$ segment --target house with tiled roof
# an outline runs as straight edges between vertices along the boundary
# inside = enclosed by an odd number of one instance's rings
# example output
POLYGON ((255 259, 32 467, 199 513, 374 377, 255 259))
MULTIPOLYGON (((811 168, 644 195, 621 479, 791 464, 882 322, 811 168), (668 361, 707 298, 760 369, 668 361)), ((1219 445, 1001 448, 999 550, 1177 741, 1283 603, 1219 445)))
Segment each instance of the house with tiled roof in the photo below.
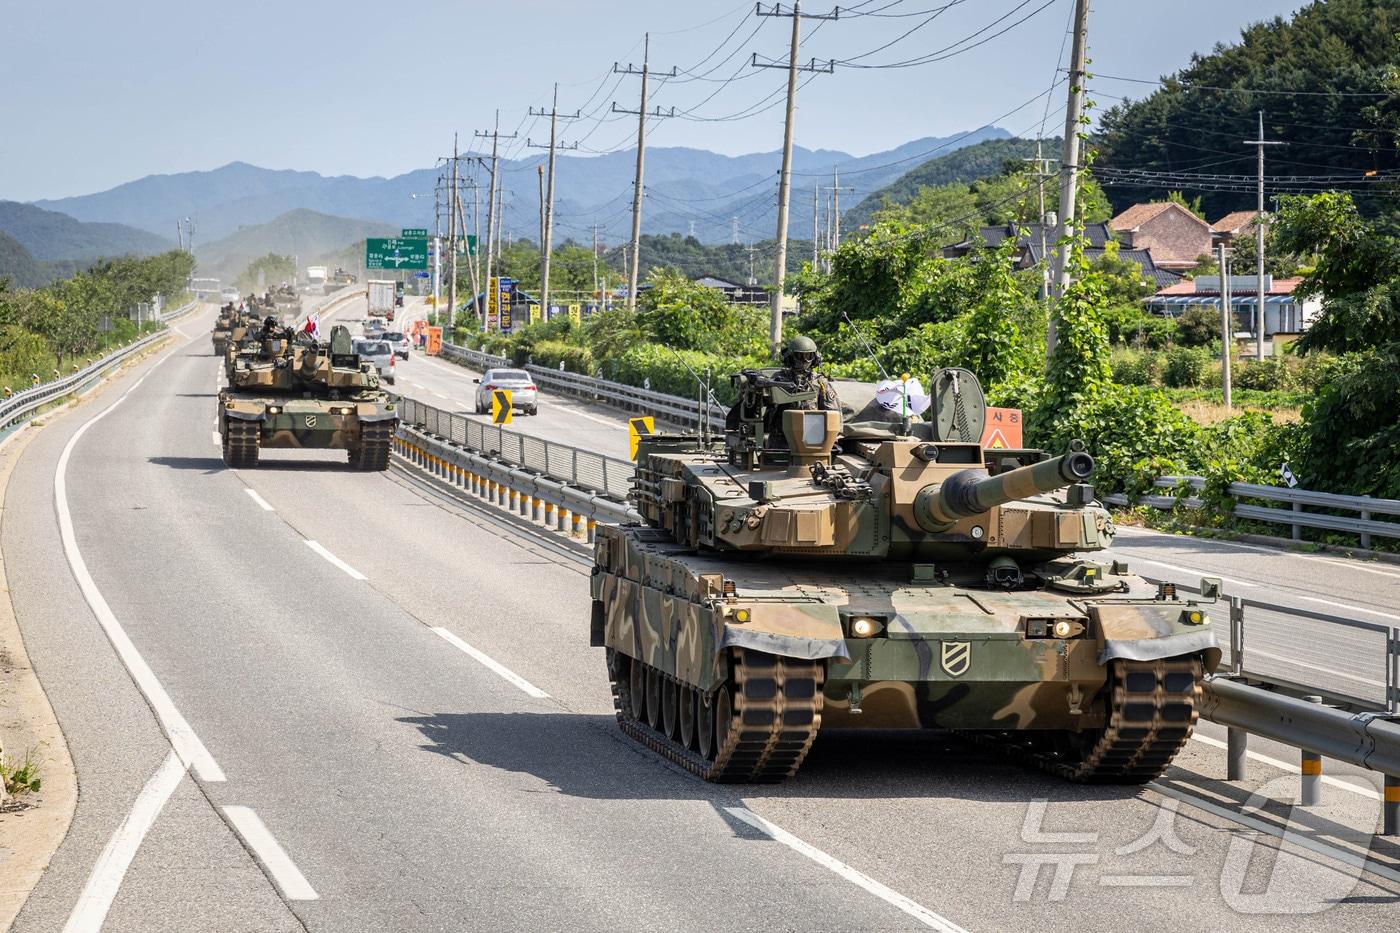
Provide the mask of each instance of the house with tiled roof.
MULTIPOLYGON (((1275 278, 1267 273, 1264 277, 1264 327, 1266 339, 1281 335, 1296 335, 1306 330, 1321 311, 1321 300, 1312 296, 1305 300, 1294 294, 1302 278, 1275 278)), ((1145 309, 1154 314, 1177 317, 1193 306, 1206 306, 1218 309, 1221 303, 1221 281, 1218 275, 1199 275, 1193 280, 1184 280, 1159 290, 1144 302, 1145 309)), ((1253 336, 1259 303, 1257 279, 1255 275, 1234 275, 1230 281, 1231 305, 1235 320, 1234 333, 1253 336)))
POLYGON ((1258 211, 1248 210, 1230 212, 1211 224, 1215 237, 1215 242, 1230 245, 1238 235, 1252 235, 1254 231, 1254 222, 1258 215, 1258 211))
MULTIPOLYGON (((942 248, 944 258, 960 258, 984 243, 991 248, 996 248, 1020 230, 1014 266, 1018 269, 1034 268, 1047 258, 1041 251, 1042 233, 1040 224, 1012 224, 980 227, 977 235, 942 248)), ((1140 266, 1143 276, 1157 288, 1168 286, 1180 280, 1178 273, 1159 267, 1150 251, 1143 249, 1119 248, 1118 255, 1122 259, 1134 262, 1140 266)), ((1088 245, 1085 250, 1085 257, 1091 262, 1104 255, 1115 241, 1107 224, 1095 223, 1086 225, 1084 232, 1088 245)), ((1043 232, 1048 252, 1053 253, 1057 230, 1051 226, 1043 232)))
POLYGON ((1173 202, 1134 204, 1110 220, 1107 225, 1125 249, 1150 251, 1156 266, 1174 272, 1183 272, 1196 266, 1200 257, 1211 253, 1213 231, 1211 225, 1181 205, 1173 202))

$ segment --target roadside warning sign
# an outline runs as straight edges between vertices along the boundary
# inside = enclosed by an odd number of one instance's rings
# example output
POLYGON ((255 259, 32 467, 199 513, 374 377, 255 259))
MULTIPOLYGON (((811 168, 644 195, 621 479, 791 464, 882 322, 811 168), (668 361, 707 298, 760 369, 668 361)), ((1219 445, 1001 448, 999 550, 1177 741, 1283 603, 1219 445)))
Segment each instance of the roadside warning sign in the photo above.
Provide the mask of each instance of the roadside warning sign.
POLYGON ((637 458, 640 439, 644 436, 651 436, 654 432, 654 418, 650 416, 630 418, 628 422, 629 426, 630 458, 635 461, 637 458))
POLYGON ((987 407, 986 412, 986 422, 981 441, 982 447, 987 450, 998 449, 1019 449, 1023 447, 1022 412, 1018 409, 987 407))
POLYGON ((426 341, 425 352, 429 355, 438 355, 441 349, 443 332, 443 328, 439 326, 429 326, 426 330, 426 341))
POLYGON ((506 425, 512 422, 512 391, 504 389, 493 389, 492 394, 492 423, 496 425, 506 425))

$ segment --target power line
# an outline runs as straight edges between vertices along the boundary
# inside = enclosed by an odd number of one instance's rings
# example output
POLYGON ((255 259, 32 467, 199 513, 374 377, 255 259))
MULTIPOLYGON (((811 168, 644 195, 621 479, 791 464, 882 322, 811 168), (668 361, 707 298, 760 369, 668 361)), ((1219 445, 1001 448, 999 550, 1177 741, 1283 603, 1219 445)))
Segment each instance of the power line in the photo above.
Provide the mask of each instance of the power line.
MULTIPOLYGON (((1157 79, 1144 79, 1103 74, 1095 72, 1093 77, 1130 83, 1154 85, 1175 90, 1190 90, 1277 95, 1286 96, 1353 97, 1381 98, 1391 96, 1384 92, 1324 91, 1304 91, 1188 84, 1175 78, 1157 79)), ((1317 76, 1310 76, 1310 80, 1321 81, 1317 76)))

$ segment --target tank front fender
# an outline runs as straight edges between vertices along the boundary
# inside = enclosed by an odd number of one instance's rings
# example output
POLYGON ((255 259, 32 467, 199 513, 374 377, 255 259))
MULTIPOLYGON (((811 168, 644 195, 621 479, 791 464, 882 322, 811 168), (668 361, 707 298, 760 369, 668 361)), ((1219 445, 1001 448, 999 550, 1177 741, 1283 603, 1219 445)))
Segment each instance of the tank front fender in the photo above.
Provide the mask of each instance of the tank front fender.
POLYGON ((362 413, 358 415, 358 421, 365 423, 378 423, 388 421, 399 421, 399 414, 396 412, 374 412, 370 413, 362 413))
POLYGON ((808 660, 833 657, 850 660, 837 607, 823 603, 796 603, 776 602, 746 606, 750 614, 750 621, 743 623, 736 622, 737 613, 732 610, 725 618, 717 648, 743 647, 781 656, 808 660))
POLYGON ((237 409, 225 408, 223 411, 224 416, 229 419, 244 421, 262 422, 266 420, 266 416, 265 412, 259 411, 245 411, 237 409))
POLYGON ((1132 660, 1152 660, 1200 655, 1207 672, 1215 672, 1223 655, 1211 624, 1191 625, 1180 622, 1183 604, 1095 605, 1089 611, 1096 617, 1103 641, 1099 659, 1101 665, 1118 658, 1132 660))

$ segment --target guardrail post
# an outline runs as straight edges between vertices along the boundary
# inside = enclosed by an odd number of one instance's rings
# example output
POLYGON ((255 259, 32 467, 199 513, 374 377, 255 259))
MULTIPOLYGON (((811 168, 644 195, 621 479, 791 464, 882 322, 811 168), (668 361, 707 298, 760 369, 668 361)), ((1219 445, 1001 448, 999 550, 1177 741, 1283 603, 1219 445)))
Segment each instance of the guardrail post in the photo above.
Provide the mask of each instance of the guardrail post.
MULTIPOLYGON (((1369 532, 1363 531, 1360 534, 1360 544, 1363 549, 1370 549, 1371 545, 1371 537, 1369 532)), ((1370 511, 1364 509, 1360 511, 1360 517, 1362 521, 1368 521, 1371 517, 1370 511)))
POLYGON ((517 507, 517 491, 512 487, 508 489, 508 506, 510 511, 515 511, 517 507))
POLYGON ((596 531, 596 520, 592 518, 589 518, 586 523, 587 537, 586 539, 589 544, 595 543, 596 531))
POLYGON ((541 499, 537 496, 532 496, 532 519, 535 523, 539 523, 541 520, 541 499))
POLYGON ((544 524, 548 526, 553 524, 555 519, 554 515, 555 511, 554 503, 546 501, 544 505, 544 524))
MULTIPOLYGON (((1306 807, 1321 805, 1322 761, 1321 755, 1304 749, 1301 753, 1300 763, 1301 779, 1300 805, 1306 807)), ((1307 703, 1322 704, 1322 696, 1311 695, 1303 698, 1307 703)))
POLYGON ((572 537, 578 537, 581 531, 582 521, 581 517, 577 512, 571 513, 571 522, 570 533, 572 537))
POLYGON ((530 513, 530 505, 531 495, 525 491, 521 491, 519 501, 519 514, 523 517, 528 517, 530 513))
MULTIPOLYGON (((1294 523, 1291 527, 1293 540, 1301 540, 1302 536, 1302 526, 1294 523)), ((1303 508, 1301 503, 1295 502, 1292 505, 1292 510, 1296 513, 1302 512, 1303 508)))
POLYGON ((1383 819, 1383 834, 1389 836, 1400 835, 1400 776, 1385 774, 1384 779, 1382 807, 1383 819))
POLYGON ((1230 726, 1227 730, 1227 780, 1231 781, 1246 780, 1247 745, 1248 733, 1241 729, 1230 726))
POLYGON ((565 531, 566 521, 568 516, 568 512, 567 508, 560 506, 557 511, 557 531, 561 532, 565 531))

